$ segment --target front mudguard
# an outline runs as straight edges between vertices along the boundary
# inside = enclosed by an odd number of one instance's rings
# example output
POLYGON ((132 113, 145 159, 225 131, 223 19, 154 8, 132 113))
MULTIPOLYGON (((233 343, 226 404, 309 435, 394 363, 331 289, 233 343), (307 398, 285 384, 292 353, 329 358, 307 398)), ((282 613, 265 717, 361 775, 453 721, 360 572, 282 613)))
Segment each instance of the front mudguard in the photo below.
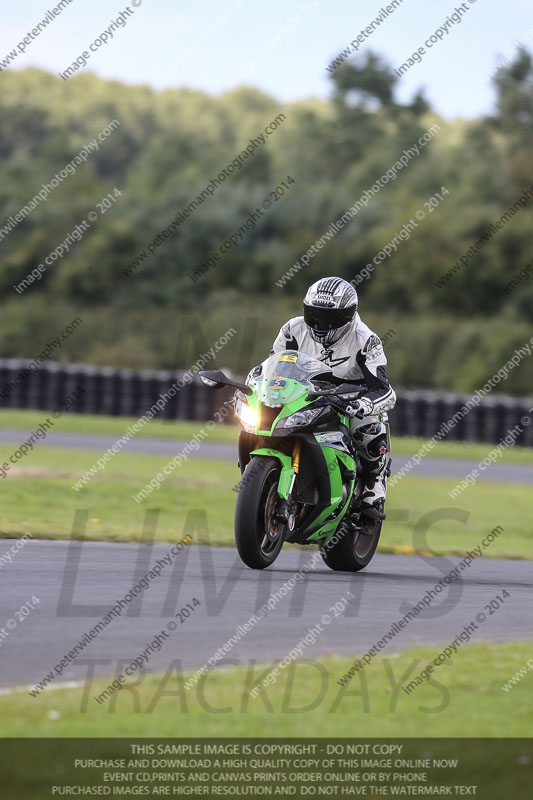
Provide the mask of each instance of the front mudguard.
POLYGON ((293 480, 296 473, 292 465, 292 457, 272 448, 259 448, 250 452, 250 456, 254 456, 259 455, 276 458, 281 463, 281 471, 278 486, 278 494, 284 501, 288 499, 293 480))

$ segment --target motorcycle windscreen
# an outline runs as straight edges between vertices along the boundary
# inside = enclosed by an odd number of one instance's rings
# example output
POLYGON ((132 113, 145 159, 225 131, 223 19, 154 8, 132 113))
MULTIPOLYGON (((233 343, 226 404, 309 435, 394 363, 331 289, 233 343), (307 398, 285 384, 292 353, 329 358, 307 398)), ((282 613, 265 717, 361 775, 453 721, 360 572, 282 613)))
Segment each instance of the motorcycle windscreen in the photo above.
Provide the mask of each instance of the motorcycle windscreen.
POLYGON ((258 387, 258 394, 260 401, 269 405, 286 405, 298 399, 314 389, 312 377, 328 370, 323 363, 305 354, 295 351, 283 351, 270 356, 262 365, 262 375, 257 379, 258 387))

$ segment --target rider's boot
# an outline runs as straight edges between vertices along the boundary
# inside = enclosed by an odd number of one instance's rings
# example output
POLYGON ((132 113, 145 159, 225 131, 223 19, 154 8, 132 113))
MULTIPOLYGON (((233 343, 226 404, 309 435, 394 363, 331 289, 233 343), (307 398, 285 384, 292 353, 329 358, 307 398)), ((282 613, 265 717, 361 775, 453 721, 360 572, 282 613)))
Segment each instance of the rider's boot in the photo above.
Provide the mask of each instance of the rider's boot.
POLYGON ((361 492, 359 496, 359 500, 362 512, 381 519, 385 519, 384 508, 386 498, 387 466, 388 466, 385 454, 379 465, 375 462, 368 463, 361 459, 363 469, 361 475, 361 492))
POLYGON ((384 508, 386 496, 387 477, 390 473, 390 461, 387 457, 388 449, 388 439, 386 425, 378 419, 372 421, 368 420, 362 420, 363 424, 355 425, 352 434, 352 439, 357 455, 360 471, 360 490, 357 497, 357 503, 362 512, 377 519, 385 519, 384 508))

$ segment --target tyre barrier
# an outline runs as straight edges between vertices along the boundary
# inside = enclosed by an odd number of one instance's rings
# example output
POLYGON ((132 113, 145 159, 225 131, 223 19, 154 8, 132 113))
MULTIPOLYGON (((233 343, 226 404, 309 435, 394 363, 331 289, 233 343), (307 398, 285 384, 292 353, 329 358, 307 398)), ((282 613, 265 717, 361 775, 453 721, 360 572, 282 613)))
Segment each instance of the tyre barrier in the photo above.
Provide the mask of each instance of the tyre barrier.
MULTIPOLYGON (((0 409, 29 409, 52 411, 58 408, 62 400, 79 386, 85 389, 72 413, 140 417, 173 385, 187 374, 183 370, 138 370, 63 363, 47 361, 37 371, 29 369, 30 361, 21 359, 0 359, 0 409)), ((445 436, 446 440, 497 443, 521 422, 533 405, 532 400, 493 393, 485 397, 466 414, 461 412, 471 395, 424 390, 398 390, 396 407, 389 413, 392 436, 410 436, 430 439, 457 414, 456 423, 445 436)), ((228 388, 215 392, 204 385, 195 375, 167 402, 158 417, 167 420, 207 421, 234 391, 228 388)), ((522 446, 533 446, 533 417, 531 425, 525 425, 515 442, 522 446)), ((233 422, 231 414, 225 422, 233 422)))

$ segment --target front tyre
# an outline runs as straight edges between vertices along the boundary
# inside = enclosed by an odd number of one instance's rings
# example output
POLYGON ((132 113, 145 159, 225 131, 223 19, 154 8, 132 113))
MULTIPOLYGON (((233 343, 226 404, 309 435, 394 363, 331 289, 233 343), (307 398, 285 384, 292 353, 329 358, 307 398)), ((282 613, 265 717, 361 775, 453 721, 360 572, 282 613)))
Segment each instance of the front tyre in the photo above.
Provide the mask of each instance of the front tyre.
POLYGON ((332 539, 333 544, 320 547, 321 556, 328 567, 335 571, 345 571, 354 572, 362 570, 371 560, 376 550, 381 533, 382 521, 362 515, 361 520, 361 527, 356 527, 348 520, 344 519, 332 539))
POLYGON ((245 468, 239 487, 235 511, 235 539, 238 552, 243 562, 252 569, 263 569, 271 565, 276 559, 283 545, 286 525, 274 516, 279 500, 277 490, 281 470, 279 462, 274 458, 259 456, 254 456, 245 468))

